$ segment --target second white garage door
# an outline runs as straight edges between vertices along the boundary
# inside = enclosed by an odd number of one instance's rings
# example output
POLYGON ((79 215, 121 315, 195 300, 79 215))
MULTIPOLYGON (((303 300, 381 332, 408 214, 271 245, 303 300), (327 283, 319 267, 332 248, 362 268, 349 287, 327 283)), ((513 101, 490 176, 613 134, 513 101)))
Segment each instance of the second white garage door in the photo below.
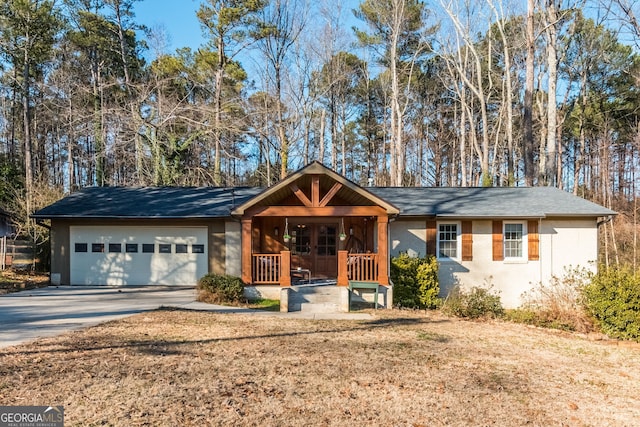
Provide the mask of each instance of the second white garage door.
POLYGON ((207 227, 134 227, 94 226, 72 226, 70 230, 70 277, 72 285, 109 285, 113 286, 132 285, 179 285, 192 286, 196 284, 198 279, 208 273, 207 227))

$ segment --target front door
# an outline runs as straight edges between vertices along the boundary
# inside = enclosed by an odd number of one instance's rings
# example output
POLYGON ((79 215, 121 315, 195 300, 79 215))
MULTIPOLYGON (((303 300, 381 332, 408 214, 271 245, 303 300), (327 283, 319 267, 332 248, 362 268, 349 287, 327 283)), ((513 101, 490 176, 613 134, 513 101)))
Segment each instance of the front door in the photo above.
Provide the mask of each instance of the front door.
POLYGON ((315 268, 314 275, 321 277, 337 277, 337 249, 338 229, 337 224, 316 224, 315 229, 315 268))
POLYGON ((333 278, 337 277, 338 223, 294 223, 292 229, 292 240, 289 246, 292 253, 292 269, 300 268, 309 269, 312 277, 329 278, 333 278))

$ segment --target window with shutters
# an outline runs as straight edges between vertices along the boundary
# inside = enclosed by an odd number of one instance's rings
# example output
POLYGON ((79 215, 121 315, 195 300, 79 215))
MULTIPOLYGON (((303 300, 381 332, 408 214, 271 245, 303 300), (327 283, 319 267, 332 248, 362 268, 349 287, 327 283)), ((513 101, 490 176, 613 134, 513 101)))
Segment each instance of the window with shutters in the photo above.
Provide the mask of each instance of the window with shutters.
POLYGON ((438 223, 437 244, 437 259, 458 259, 460 250, 459 251, 460 238, 459 240, 460 232, 460 227, 458 223, 438 223))
POLYGON ((505 260, 519 260, 526 259, 527 239, 526 223, 522 222, 515 222, 505 221, 503 224, 503 252, 505 260))

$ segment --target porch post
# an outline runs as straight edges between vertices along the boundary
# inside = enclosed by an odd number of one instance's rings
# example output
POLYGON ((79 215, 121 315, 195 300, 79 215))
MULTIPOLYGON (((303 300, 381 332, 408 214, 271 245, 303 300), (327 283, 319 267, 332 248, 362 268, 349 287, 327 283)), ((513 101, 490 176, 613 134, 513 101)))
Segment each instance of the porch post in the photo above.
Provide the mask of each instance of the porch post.
POLYGON ((340 250, 338 253, 338 269, 337 286, 348 286, 348 272, 347 268, 348 260, 348 251, 340 250))
POLYGON ((378 234, 378 254, 379 258, 378 269, 378 282, 382 285, 389 285, 388 266, 389 261, 388 240, 388 216, 377 216, 378 234))
POLYGON ((242 280, 245 285, 249 285, 252 284, 252 218, 242 218, 241 223, 241 268, 242 280))
POLYGON ((287 287, 291 286, 291 252, 288 250, 282 250, 281 253, 281 265, 279 281, 281 287, 287 287))

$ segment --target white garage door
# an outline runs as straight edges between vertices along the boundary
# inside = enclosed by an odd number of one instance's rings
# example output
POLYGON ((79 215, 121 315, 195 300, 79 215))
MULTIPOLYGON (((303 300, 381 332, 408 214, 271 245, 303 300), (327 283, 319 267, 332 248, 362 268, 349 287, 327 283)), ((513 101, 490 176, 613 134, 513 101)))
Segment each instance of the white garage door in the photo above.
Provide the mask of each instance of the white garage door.
POLYGON ((132 285, 195 285, 198 279, 208 273, 207 227, 152 227, 72 226, 70 230, 70 279, 72 285, 109 285, 113 286, 132 285))

